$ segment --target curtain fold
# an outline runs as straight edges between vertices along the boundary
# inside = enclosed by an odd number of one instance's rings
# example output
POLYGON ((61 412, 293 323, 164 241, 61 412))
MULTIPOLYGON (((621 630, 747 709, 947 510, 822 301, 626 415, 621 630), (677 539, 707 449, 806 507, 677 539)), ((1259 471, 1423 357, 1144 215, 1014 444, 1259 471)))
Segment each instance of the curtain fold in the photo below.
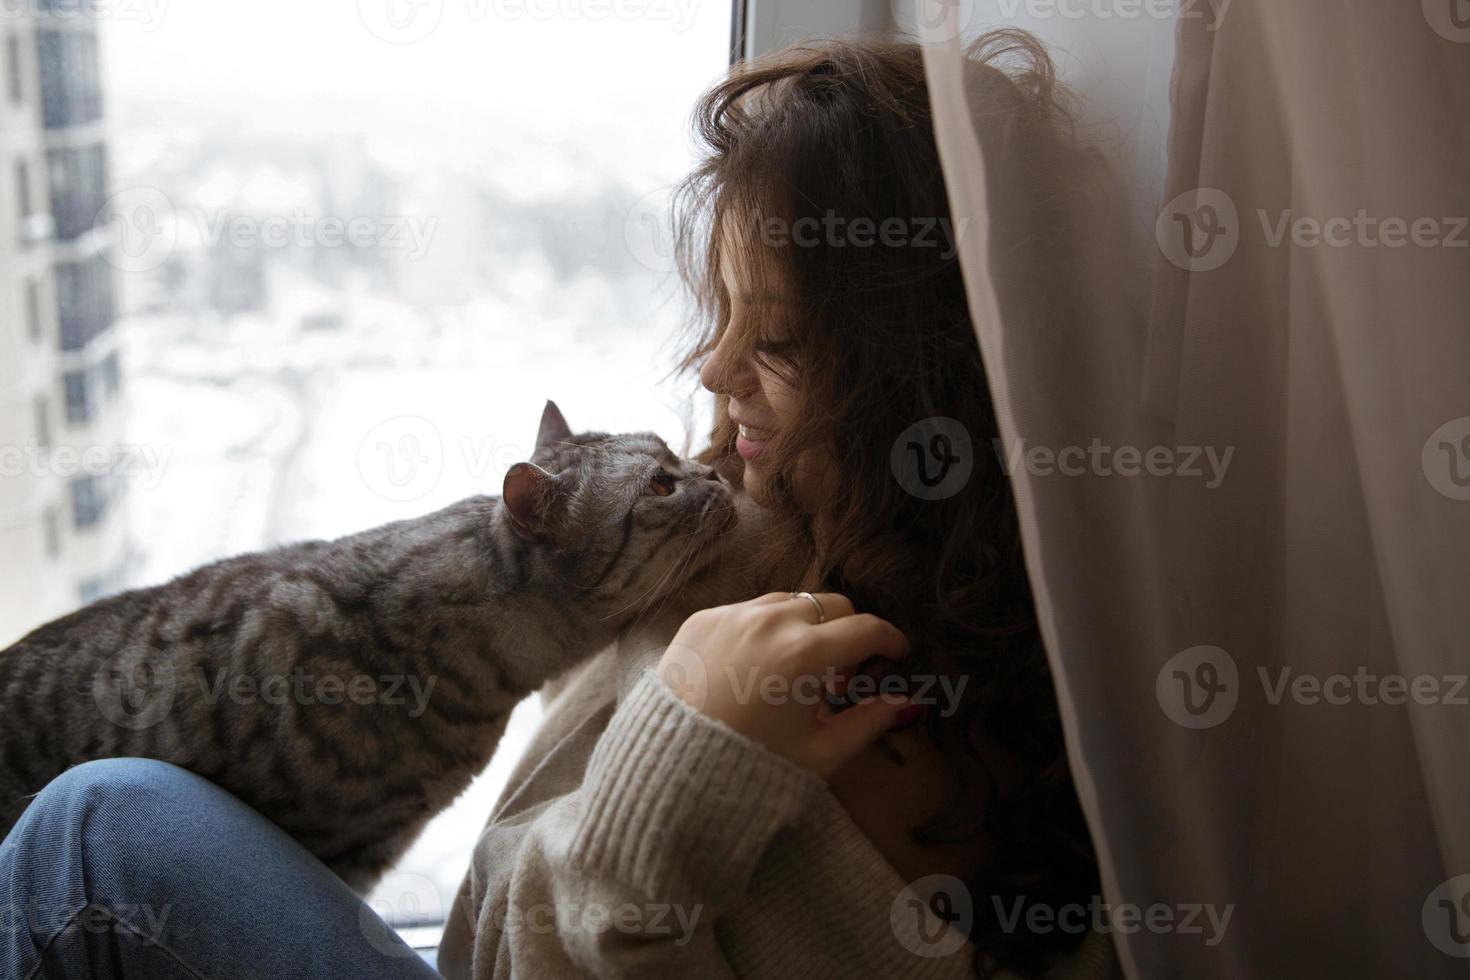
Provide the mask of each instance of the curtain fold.
POLYGON ((1158 907, 1153 923, 1113 934, 1128 973, 1148 977, 1464 976, 1470 969, 1470 684, 1470 230, 1470 12, 1460 0, 1348 5, 1317 0, 1179 4, 1167 20, 1117 17, 1121 5, 1000 4, 998 10, 920 0, 928 79, 951 210, 978 230, 959 241, 970 305, 997 413, 1078 787, 1098 844, 1106 901, 1115 914, 1158 907), (1027 27, 1049 45, 1109 168, 1080 189, 1052 263, 1029 268, 1014 262, 1005 159, 986 76, 966 65, 966 42, 993 28, 1027 27))

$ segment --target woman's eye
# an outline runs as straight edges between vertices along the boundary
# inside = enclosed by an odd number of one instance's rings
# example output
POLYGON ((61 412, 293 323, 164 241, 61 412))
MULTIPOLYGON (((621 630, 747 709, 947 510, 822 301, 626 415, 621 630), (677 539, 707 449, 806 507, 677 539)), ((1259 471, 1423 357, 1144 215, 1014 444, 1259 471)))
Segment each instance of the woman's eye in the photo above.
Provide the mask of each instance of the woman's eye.
POLYGON ((787 330, 781 329, 774 323, 752 330, 751 347, 755 352, 777 355, 784 354, 794 348, 793 339, 787 330))
POLYGON ((649 491, 660 496, 668 496, 674 492, 676 485, 676 479, 671 475, 661 471, 651 479, 649 491))

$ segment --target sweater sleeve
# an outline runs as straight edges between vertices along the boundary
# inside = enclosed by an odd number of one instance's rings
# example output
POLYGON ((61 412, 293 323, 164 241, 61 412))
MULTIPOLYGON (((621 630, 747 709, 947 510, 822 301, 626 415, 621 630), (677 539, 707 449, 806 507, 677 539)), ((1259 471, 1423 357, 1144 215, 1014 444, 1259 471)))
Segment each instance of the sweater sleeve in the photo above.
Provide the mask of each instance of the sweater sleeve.
POLYGON ((778 831, 792 823, 824 785, 821 779, 696 710, 674 695, 652 670, 645 670, 617 707, 595 747, 579 789, 550 802, 534 816, 514 853, 508 892, 500 902, 488 895, 475 931, 475 978, 591 976, 595 977, 734 976, 715 939, 714 921, 745 893, 759 859, 778 831))

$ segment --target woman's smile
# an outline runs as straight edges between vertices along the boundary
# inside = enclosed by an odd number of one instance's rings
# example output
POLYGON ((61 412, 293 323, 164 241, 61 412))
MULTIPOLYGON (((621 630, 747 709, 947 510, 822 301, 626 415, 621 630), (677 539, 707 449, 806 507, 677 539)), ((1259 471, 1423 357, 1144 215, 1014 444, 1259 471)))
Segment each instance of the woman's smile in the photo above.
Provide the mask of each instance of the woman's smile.
POLYGON ((736 449, 740 456, 748 463, 754 462, 765 450, 770 434, 770 430, 757 428, 743 423, 738 423, 738 434, 736 442, 736 449))

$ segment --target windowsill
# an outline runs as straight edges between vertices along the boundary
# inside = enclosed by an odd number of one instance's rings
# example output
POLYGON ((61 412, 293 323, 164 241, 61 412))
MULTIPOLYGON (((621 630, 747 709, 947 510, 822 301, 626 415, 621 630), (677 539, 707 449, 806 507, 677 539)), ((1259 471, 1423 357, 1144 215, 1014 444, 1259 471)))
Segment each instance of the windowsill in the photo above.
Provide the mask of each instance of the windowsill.
POLYGON ((437 969, 437 951, 443 934, 444 923, 433 925, 418 925, 396 929, 406 943, 428 963, 437 969))
POLYGON ((416 949, 432 949, 438 946, 444 930, 444 922, 430 925, 421 924, 395 929, 408 944, 416 949))

